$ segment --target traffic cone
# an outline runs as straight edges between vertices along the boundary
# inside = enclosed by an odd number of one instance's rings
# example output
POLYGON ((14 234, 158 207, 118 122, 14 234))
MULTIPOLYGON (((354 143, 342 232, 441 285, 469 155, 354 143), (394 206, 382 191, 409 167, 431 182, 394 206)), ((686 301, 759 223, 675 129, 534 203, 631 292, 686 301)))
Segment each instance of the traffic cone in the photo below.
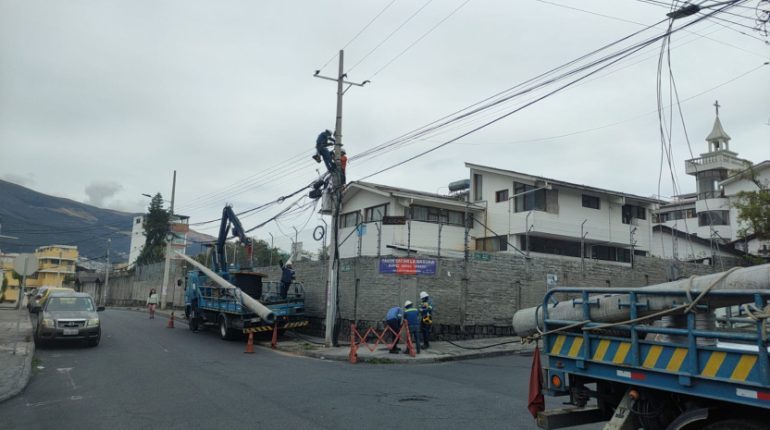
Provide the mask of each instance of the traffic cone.
POLYGON ((278 324, 277 320, 274 324, 271 346, 272 349, 277 349, 278 326, 278 324))
POLYGON ((167 325, 167 328, 174 328, 174 312, 172 311, 170 318, 167 325))
POLYGON ((254 353, 253 340, 253 333, 250 332, 248 338, 246 349, 244 352, 245 353, 254 353))

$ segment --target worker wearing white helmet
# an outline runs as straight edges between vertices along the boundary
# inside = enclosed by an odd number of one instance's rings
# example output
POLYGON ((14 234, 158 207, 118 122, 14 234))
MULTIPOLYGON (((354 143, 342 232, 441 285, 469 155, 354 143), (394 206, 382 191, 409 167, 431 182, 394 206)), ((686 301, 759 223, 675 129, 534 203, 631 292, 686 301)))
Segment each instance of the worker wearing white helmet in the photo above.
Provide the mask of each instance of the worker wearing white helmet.
MULTIPOLYGON (((407 300, 404 304, 404 318, 408 325, 409 331, 418 354, 421 352, 420 332, 420 312, 413 305, 413 301, 407 300)), ((404 353, 410 352, 406 349, 404 353)))
POLYGON ((420 328, 423 344, 423 348, 429 348, 433 321, 432 322, 433 307, 433 303, 427 292, 423 291, 419 294, 421 302, 419 310, 421 315, 420 324, 420 328))

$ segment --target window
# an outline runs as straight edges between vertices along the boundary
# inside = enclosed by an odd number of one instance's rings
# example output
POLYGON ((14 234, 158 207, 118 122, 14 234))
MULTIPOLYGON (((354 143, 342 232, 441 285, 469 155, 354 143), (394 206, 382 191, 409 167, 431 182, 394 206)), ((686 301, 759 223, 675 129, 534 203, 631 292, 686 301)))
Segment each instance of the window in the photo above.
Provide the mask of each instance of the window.
POLYGON ((140 218, 139 216, 137 219, 136 217, 135 224, 141 224, 142 220, 141 216, 140 218))
POLYGON ((537 189, 538 187, 531 185, 514 182, 514 192, 515 212, 520 212, 533 210, 544 211, 546 210, 546 189, 537 189))
POLYGON ((705 226, 730 225, 729 218, 729 211, 709 211, 707 212, 703 212, 698 214, 698 225, 702 227, 705 226))
MULTIPOLYGON (((463 226, 464 213, 462 212, 416 205, 412 205, 411 208, 411 219, 417 221, 431 222, 463 226)), ((410 218, 410 208, 405 208, 405 216, 410 218)))
POLYGON ((507 251, 507 238, 504 236, 496 236, 494 237, 476 239, 476 250, 483 251, 507 251))
POLYGON ((600 209, 600 199, 599 197, 591 196, 583 194, 582 197, 582 206, 587 208, 596 209, 600 209))
POLYGON ((697 173, 696 177, 697 185, 698 199, 717 198, 722 196, 722 191, 719 186, 719 182, 720 182, 727 178, 727 171, 723 169, 718 169, 716 170, 708 170, 697 173))
POLYGON ((359 222, 360 213, 357 210, 356 212, 352 212, 341 215, 340 219, 340 223, 342 228, 348 227, 352 227, 356 226, 359 222))
POLYGON ((622 224, 630 224, 633 218, 645 220, 646 218, 646 208, 639 206, 627 204, 622 206, 622 224))
POLYGON ((498 202, 506 202, 508 199, 508 191, 506 188, 505 190, 501 190, 496 192, 495 195, 495 201, 498 202))
POLYGON ((483 199, 482 196, 482 182, 483 176, 480 174, 474 174, 473 177, 474 195, 474 199, 475 201, 479 201, 483 199))
POLYGON ((383 204, 365 209, 365 215, 364 222, 372 222, 381 221, 384 216, 387 215, 387 204, 383 204))

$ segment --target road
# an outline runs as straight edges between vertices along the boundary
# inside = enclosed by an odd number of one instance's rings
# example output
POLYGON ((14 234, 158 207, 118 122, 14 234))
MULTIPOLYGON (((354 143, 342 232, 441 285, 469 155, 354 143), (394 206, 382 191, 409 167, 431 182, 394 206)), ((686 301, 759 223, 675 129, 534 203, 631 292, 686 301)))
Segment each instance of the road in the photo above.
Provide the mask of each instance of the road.
POLYGON ((102 343, 94 348, 77 345, 55 345, 37 350, 33 376, 26 390, 18 396, 0 405, 4 429, 210 429, 216 428, 371 429, 535 429, 534 422, 526 410, 527 386, 530 357, 513 356, 423 365, 357 364, 298 357, 258 347, 255 354, 243 354, 244 342, 222 342, 214 331, 194 333, 179 323, 176 329, 167 329, 165 319, 148 320, 145 313, 108 309, 102 316, 102 343))

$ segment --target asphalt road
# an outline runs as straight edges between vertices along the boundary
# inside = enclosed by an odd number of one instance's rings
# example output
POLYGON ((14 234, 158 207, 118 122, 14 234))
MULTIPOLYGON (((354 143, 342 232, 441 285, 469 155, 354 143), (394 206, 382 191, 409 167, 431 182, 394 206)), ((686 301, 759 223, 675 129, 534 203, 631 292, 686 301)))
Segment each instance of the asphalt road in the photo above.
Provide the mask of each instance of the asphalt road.
POLYGON ((3 429, 215 429, 277 428, 300 429, 532 429, 537 428, 526 409, 530 357, 513 356, 423 365, 357 364, 292 356, 258 347, 255 354, 244 354, 244 342, 222 342, 214 331, 193 333, 180 323, 176 329, 167 329, 165 319, 148 320, 146 314, 130 311, 108 310, 102 314, 102 344, 94 348, 77 345, 54 345, 37 351, 31 382, 22 394, 0 405, 3 429))

